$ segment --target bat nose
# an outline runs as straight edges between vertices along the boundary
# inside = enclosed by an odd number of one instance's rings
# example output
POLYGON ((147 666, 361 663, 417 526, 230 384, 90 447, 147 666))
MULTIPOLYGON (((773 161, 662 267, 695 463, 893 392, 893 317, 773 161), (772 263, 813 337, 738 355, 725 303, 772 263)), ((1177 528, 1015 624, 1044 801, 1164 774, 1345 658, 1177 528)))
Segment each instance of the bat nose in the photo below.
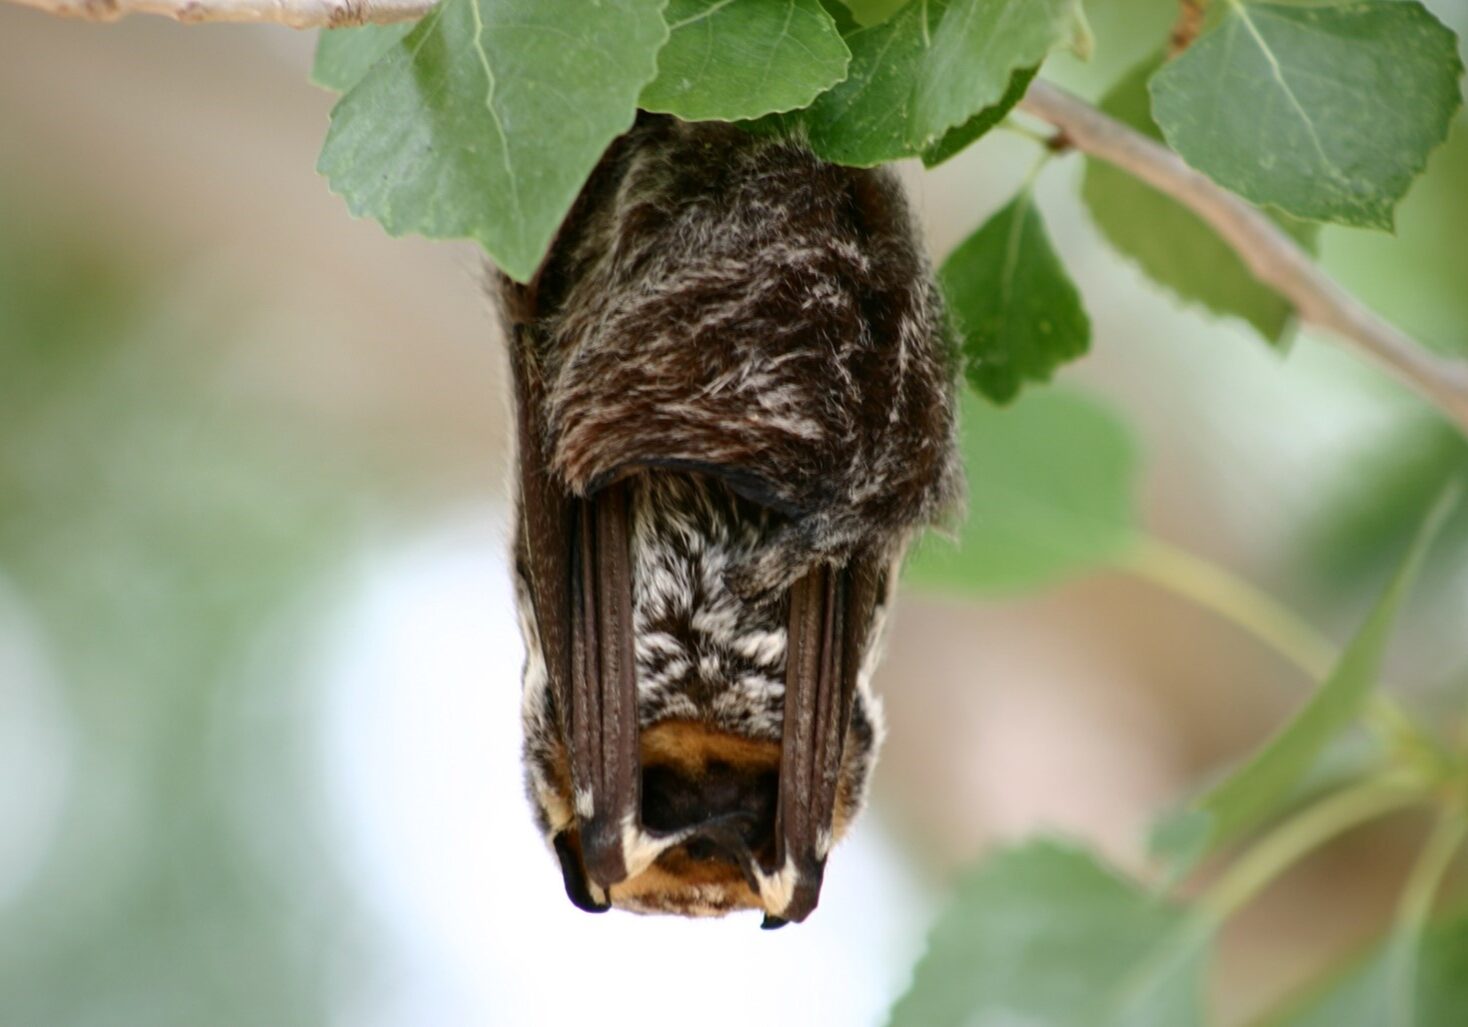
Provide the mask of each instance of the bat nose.
POLYGON ((685 842, 684 849, 688 856, 695 861, 704 862, 720 859, 729 860, 733 854, 726 851, 722 846, 708 837, 694 837, 685 842))
POLYGON ((761 828, 757 817, 746 813, 735 813, 713 817, 694 827, 684 846, 689 855, 696 859, 731 857, 737 861, 741 853, 746 853, 755 848, 761 828))

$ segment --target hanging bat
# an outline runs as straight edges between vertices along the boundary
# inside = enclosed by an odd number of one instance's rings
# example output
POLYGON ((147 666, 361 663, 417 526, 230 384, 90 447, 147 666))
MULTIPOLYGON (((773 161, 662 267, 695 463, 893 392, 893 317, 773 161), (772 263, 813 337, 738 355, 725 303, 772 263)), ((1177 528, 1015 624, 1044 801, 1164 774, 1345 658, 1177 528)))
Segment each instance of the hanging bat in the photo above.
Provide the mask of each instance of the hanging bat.
POLYGON ((759 908, 768 928, 803 919, 816 907, 827 855, 861 808, 881 733, 879 706, 868 687, 901 556, 910 535, 946 512, 962 488, 955 441, 954 357, 936 287, 897 182, 889 173, 827 165, 793 137, 757 137, 732 126, 645 115, 609 149, 583 190, 536 276, 527 286, 498 279, 510 347, 518 432, 516 588, 526 655, 523 702, 527 787, 539 826, 559 859, 568 896, 581 909, 709 915, 759 908))

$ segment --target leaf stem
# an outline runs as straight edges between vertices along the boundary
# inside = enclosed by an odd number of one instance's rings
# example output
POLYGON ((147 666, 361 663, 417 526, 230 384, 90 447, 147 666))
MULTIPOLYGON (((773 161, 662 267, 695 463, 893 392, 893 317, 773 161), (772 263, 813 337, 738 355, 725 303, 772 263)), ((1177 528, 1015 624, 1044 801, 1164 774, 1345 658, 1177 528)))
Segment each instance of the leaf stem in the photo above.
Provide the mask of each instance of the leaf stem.
MULTIPOLYGON (((1331 673, 1340 654, 1334 645, 1289 607, 1220 565, 1152 536, 1143 535, 1115 565, 1121 570, 1161 587, 1223 617, 1285 658, 1314 682, 1321 682, 1331 673)), ((1399 751, 1438 750, 1395 701, 1377 692, 1368 701, 1364 719, 1368 727, 1399 751)))
POLYGON ((1250 900, 1300 859, 1326 842, 1350 829, 1392 812, 1425 802, 1430 793, 1420 785, 1405 784, 1398 780, 1376 778, 1335 793, 1292 817, 1249 849, 1203 893, 1194 910, 1205 925, 1217 925, 1250 900))
POLYGON ((1118 562, 1119 568, 1189 600, 1237 625, 1291 662, 1313 680, 1321 680, 1329 674, 1338 656, 1333 645, 1287 606, 1221 566, 1155 537, 1143 536, 1118 562))
POLYGON ((1454 858, 1468 836, 1468 812, 1459 805, 1444 811, 1435 824, 1410 873, 1399 904, 1393 931, 1389 970, 1390 1027, 1408 1027, 1415 1022, 1416 962, 1421 936, 1430 913, 1433 900, 1454 858))
POLYGON ((1023 225, 1025 209, 1033 202, 1033 189, 1039 175, 1055 154, 1053 150, 1045 147, 1027 172, 1020 186, 1018 192, 1022 199, 1021 206, 1015 211, 1015 225, 1023 225))

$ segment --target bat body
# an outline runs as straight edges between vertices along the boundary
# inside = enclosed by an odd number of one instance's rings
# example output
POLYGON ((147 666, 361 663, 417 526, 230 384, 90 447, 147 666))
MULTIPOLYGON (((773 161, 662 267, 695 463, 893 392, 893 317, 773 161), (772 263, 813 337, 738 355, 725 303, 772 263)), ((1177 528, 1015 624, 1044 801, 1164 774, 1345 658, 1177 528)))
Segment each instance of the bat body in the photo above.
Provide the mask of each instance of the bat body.
POLYGON ((900 557, 911 534, 943 513, 962 487, 954 443, 953 357, 932 275, 914 234, 899 185, 885 173, 825 165, 795 139, 756 137, 732 127, 645 115, 600 161, 532 283, 499 282, 515 387, 519 455, 515 552, 517 595, 527 653, 523 699, 527 785, 539 825, 560 859, 567 893, 579 907, 702 915, 761 908, 769 926, 804 918, 815 907, 827 853, 860 809, 882 730, 869 682, 900 557))

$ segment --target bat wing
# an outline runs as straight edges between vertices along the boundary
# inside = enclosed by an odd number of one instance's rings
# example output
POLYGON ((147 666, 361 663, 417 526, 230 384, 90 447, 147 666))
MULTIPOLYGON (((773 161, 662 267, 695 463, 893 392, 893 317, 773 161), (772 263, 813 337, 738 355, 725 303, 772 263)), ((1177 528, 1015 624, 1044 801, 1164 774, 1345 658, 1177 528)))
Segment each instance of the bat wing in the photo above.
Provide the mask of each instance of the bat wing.
POLYGON ((518 573, 525 582, 562 743, 562 771, 570 786, 576 826, 556 832, 555 844, 569 897, 576 906, 593 912, 607 910, 606 889, 626 876, 622 827, 637 820, 640 779, 637 744, 636 686, 632 634, 630 553, 625 489, 615 485, 586 500, 571 495, 558 481, 545 460, 543 383, 537 369, 529 324, 518 323, 511 346, 519 438, 519 508, 515 544, 518 573))
POLYGON ((846 567, 817 567, 791 586, 784 717, 776 830, 776 864, 761 890, 775 905, 764 923, 769 928, 804 919, 817 905, 826 858, 832 844, 844 750, 857 683, 881 593, 885 562, 870 553, 859 553, 846 567))

